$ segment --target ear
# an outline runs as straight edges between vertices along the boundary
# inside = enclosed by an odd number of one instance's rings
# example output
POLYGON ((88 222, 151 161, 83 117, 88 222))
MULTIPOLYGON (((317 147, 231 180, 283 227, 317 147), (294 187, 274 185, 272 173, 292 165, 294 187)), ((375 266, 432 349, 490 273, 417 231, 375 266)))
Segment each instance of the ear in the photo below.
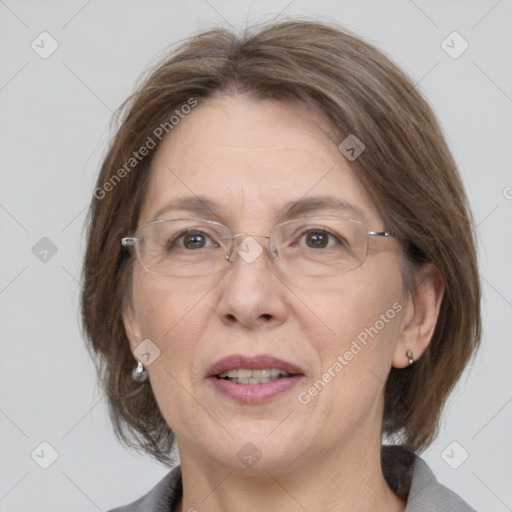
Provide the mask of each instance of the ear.
POLYGON ((132 354, 142 340, 139 323, 133 305, 130 300, 127 300, 123 307, 123 311, 122 316, 126 334, 130 343, 130 347, 132 354))
POLYGON ((430 343, 436 326, 445 287, 443 278, 435 265, 429 263, 414 272, 415 289, 408 293, 398 339, 392 364, 396 368, 403 368, 409 365, 408 351, 412 354, 411 359, 418 360, 430 343))

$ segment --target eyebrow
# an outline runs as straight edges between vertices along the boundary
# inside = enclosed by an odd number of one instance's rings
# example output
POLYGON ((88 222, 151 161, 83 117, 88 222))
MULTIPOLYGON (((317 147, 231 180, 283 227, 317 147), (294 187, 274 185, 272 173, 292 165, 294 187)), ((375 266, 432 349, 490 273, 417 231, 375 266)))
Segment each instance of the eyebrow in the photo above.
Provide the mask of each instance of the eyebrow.
MULTIPOLYGON (((329 211, 339 214, 340 212, 348 213, 362 220, 366 220, 366 216, 360 208, 353 204, 335 197, 329 196, 310 196, 287 202, 280 206, 274 213, 274 221, 287 220, 291 218, 295 218, 299 215, 319 211, 329 211)), ((209 219, 213 217, 217 219, 222 219, 223 208, 217 203, 203 196, 188 196, 171 200, 154 214, 150 222, 154 222, 165 214, 175 211, 179 211, 188 212, 201 215, 209 219)))

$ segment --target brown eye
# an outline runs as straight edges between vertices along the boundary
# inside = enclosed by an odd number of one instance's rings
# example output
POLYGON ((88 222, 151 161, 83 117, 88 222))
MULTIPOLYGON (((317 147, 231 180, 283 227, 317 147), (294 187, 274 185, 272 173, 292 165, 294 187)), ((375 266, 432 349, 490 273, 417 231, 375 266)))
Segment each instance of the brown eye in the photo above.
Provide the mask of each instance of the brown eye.
POLYGON ((322 229, 312 229, 303 233, 299 240, 298 245, 304 245, 308 248, 317 249, 330 249, 336 246, 340 248, 345 245, 344 240, 330 232, 322 229))
POLYGON ((203 248, 206 243, 206 237, 204 233, 196 232, 194 233, 189 233, 183 236, 183 243, 184 247, 188 249, 192 249, 203 248))
POLYGON ((316 248, 325 248, 329 241, 329 234, 325 232, 318 231, 314 232, 310 232, 306 234, 306 242, 309 247, 316 248))
POLYGON ((172 252, 178 250, 192 251, 210 247, 215 247, 216 245, 210 236, 202 231, 192 230, 194 231, 186 231, 169 238, 166 244, 166 252, 172 252))

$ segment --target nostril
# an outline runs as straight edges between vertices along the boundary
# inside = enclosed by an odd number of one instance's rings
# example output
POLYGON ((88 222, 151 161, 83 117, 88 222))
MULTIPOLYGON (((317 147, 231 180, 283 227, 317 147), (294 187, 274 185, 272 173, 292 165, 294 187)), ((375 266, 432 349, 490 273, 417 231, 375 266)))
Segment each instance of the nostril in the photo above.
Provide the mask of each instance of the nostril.
POLYGON ((262 314, 261 317, 262 317, 266 320, 270 320, 272 317, 272 315, 270 314, 262 314))

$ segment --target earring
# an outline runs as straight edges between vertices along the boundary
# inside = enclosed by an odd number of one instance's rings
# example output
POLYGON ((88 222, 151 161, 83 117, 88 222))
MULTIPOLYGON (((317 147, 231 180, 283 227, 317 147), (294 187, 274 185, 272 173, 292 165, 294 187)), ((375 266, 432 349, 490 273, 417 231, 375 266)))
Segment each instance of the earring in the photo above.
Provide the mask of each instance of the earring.
POLYGON ((135 366, 132 372, 132 376, 133 380, 134 380, 141 383, 146 381, 148 378, 148 373, 140 361, 139 360, 137 366, 135 366))
POLYGON ((407 358, 408 356, 408 361, 409 365, 412 365, 414 363, 414 359, 413 355, 412 350, 408 349, 406 353, 407 358))

